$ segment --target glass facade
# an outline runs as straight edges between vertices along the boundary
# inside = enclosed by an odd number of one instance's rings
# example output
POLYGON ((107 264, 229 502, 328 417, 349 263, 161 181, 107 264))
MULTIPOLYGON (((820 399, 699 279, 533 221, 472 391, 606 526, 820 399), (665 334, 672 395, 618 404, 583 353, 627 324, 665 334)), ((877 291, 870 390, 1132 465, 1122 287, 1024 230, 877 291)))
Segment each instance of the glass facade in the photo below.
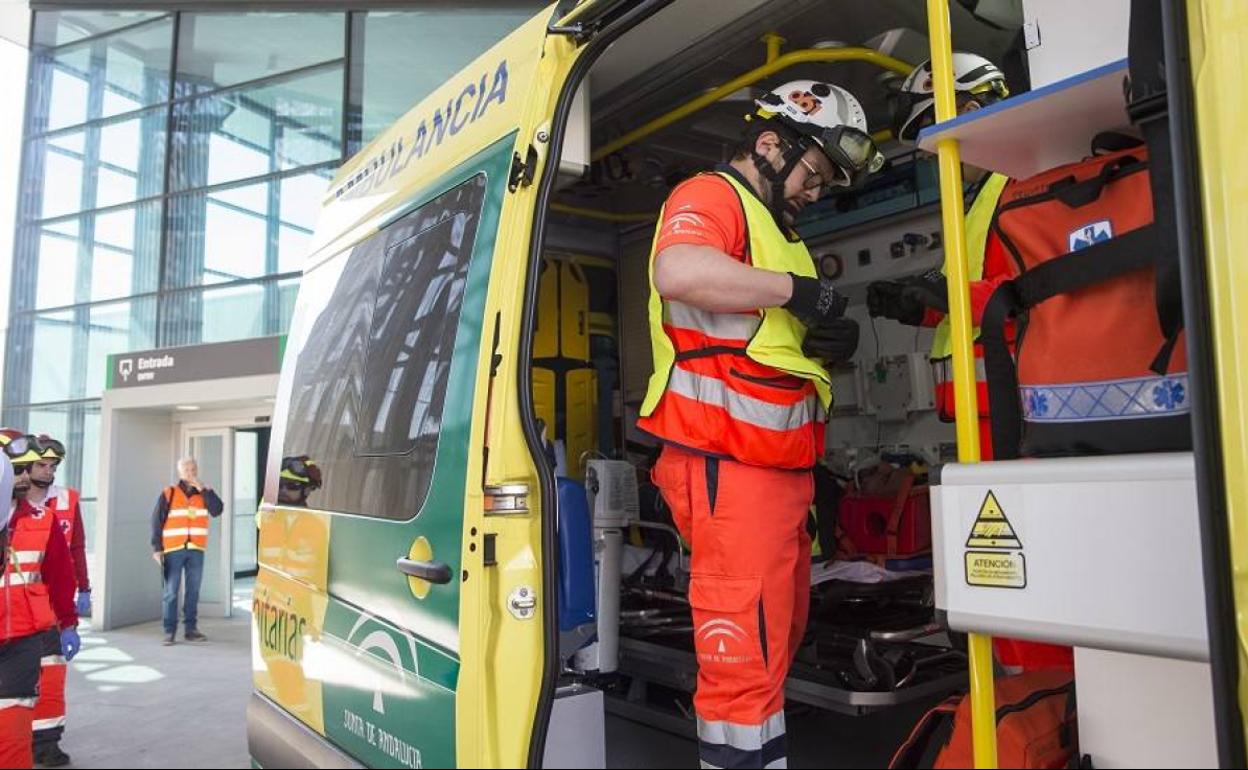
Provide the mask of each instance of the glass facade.
POLYGON ((35 12, 4 386, 3 424, 56 435, 72 448, 60 479, 81 489, 88 518, 95 507, 100 407, 107 355, 136 349, 232 340, 284 333, 291 317, 302 264, 322 198, 337 167, 444 80, 538 10, 541 2, 415 3, 405 10, 353 10, 244 13, 179 6, 179 11, 72 10, 35 12))

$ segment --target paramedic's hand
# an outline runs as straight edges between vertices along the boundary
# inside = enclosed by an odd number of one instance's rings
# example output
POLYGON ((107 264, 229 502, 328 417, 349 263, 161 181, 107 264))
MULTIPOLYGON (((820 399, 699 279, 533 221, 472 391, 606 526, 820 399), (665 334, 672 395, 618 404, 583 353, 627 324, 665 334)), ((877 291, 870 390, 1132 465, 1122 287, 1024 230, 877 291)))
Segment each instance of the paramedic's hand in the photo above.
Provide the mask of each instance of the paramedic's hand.
POLYGON ((808 327, 813 327, 839 318, 843 315, 848 304, 848 299, 836 291, 830 282, 808 277, 799 276, 789 273, 793 283, 791 297, 782 306, 808 327))
POLYGON ((159 552, 154 552, 152 556, 153 560, 159 565, 163 567, 163 554, 159 552))
POLYGON ((90 590, 80 590, 77 596, 75 608, 76 612, 79 616, 86 616, 90 614, 91 610, 91 594, 90 590))
POLYGON ((915 326, 921 325, 924 315, 924 305, 907 291, 908 287, 905 283, 896 281, 877 281, 869 284, 867 288, 867 302, 869 315, 874 318, 884 318, 894 320, 906 325, 915 326))
POLYGON ((803 351, 807 356, 818 359, 827 367, 849 360, 854 354, 858 346, 860 330, 857 322, 849 318, 840 318, 808 330, 803 345, 803 351))
POLYGON ((904 282, 903 295, 919 303, 925 307, 947 314, 949 309, 946 277, 937 269, 932 269, 918 276, 912 277, 904 282))
POLYGON ((60 632, 60 642, 61 652, 66 661, 72 661, 81 649, 81 643, 79 635, 75 628, 66 628, 60 632))

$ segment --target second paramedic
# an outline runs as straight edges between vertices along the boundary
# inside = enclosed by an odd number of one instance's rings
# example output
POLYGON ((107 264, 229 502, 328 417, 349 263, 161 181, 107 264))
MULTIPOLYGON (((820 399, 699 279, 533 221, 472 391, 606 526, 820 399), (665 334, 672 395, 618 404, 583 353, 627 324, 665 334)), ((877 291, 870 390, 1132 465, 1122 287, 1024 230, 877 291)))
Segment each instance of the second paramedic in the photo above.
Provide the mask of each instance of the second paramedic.
POLYGON ((809 598, 810 540, 805 525, 813 495, 812 467, 824 452, 823 429, 831 403, 829 365, 849 359, 857 347, 858 325, 842 316, 848 301, 817 275, 809 252, 792 228, 797 215, 831 188, 854 184, 882 167, 884 159, 869 136, 861 104, 846 90, 826 83, 804 80, 787 83, 760 99, 732 161, 678 185, 666 201, 650 259, 649 326, 655 368, 637 425, 664 443, 652 475, 692 552, 691 603, 699 670, 695 702, 701 765, 719 767, 779 767, 786 762, 783 685, 806 626, 809 598))
MULTIPOLYGON (((944 268, 900 281, 875 281, 868 285, 868 310, 873 317, 885 317, 911 326, 936 326, 930 356, 936 377, 936 404, 941 420, 952 423, 955 413, 952 367, 952 344, 944 268)), ((971 202, 965 218, 969 277, 971 281, 973 316, 977 319, 992 292, 1003 279, 1007 268, 990 260, 986 267, 986 247, 992 217, 1008 177, 963 164, 963 175, 973 188, 967 197, 971 202)), ((990 61, 973 53, 953 52, 953 75, 958 114, 968 114, 1009 96, 1004 74, 990 61)), ((935 104, 931 61, 920 64, 903 82, 894 107, 893 132, 904 145, 917 145, 919 130, 935 124, 935 104)), ((983 349, 976 343, 974 350, 977 378, 981 455, 986 459, 992 458, 987 386, 983 374, 983 349)))
MULTIPOLYGON (((933 271, 902 281, 875 281, 868 286, 868 308, 871 316, 889 318, 908 325, 936 326, 930 357, 935 370, 937 410, 942 421, 954 422, 955 406, 952 370, 952 347, 946 282, 943 271, 933 271)), ((976 326, 992 293, 1011 273, 1007 254, 990 229, 998 201, 1009 178, 964 164, 963 175, 973 185, 965 221, 971 300, 972 323, 976 326)), ((1004 75, 991 61, 972 53, 953 52, 954 87, 959 114, 968 114, 1009 96, 1004 75)), ((935 109, 930 61, 920 64, 902 84, 894 113, 894 133, 903 144, 916 145, 920 129, 935 124, 935 109)), ((994 647, 1001 663, 1010 671, 1073 667, 1073 653, 1066 647, 994 636, 994 647)), ((993 459, 990 412, 982 346, 976 341, 974 349, 981 458, 993 459)))
POLYGON ((283 457, 280 469, 278 503, 285 506, 307 508, 309 495, 322 487, 322 475, 320 469, 314 461, 306 455, 283 457))

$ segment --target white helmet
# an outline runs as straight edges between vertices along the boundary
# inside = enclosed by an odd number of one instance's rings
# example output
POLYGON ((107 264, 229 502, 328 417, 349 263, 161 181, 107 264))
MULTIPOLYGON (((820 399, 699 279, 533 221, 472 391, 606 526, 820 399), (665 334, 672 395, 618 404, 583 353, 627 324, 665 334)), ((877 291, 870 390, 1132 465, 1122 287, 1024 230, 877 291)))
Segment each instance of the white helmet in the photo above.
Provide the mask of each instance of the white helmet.
MULTIPOLYGON (((893 133, 898 140, 907 143, 916 143, 919 130, 934 117, 934 92, 931 62, 928 60, 917 66, 901 85, 893 112, 893 133)), ((1009 96, 1004 75, 998 67, 986 58, 973 53, 953 52, 954 92, 969 94, 983 106, 1009 96)))
POLYGON ((869 136, 866 116, 858 100, 846 89, 828 83, 811 80, 795 80, 783 84, 756 101, 760 116, 766 119, 777 119, 819 146, 837 168, 845 174, 843 183, 847 185, 868 174, 879 171, 885 160, 869 136))

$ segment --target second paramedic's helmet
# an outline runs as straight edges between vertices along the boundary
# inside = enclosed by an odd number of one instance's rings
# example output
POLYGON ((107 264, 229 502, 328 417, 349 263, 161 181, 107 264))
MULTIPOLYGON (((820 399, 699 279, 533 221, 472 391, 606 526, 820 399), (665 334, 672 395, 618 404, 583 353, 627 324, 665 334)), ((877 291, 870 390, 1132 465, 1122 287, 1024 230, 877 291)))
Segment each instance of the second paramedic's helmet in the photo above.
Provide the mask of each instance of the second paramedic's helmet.
POLYGON ((796 80, 781 85, 756 101, 760 116, 766 119, 775 119, 817 144, 833 164, 845 174, 843 184, 849 184, 862 176, 879 171, 886 161, 869 135, 865 113, 858 100, 848 90, 828 83, 811 80, 796 80))
POLYGON ((305 455, 282 458, 280 478, 302 484, 310 490, 315 490, 320 488, 322 484, 322 474, 315 462, 305 455))
MULTIPOLYGON (((902 83, 893 111, 893 133, 898 140, 912 144, 917 141, 919 130, 934 119, 934 89, 931 60, 917 66, 902 83)), ((1004 75, 998 67, 986 58, 972 53, 954 52, 952 56, 955 93, 967 94, 984 106, 1009 96, 1004 75)))
POLYGON ((36 439, 35 449, 40 452, 42 459, 48 460, 63 461, 66 456, 66 451, 64 445, 58 440, 51 437, 46 434, 40 434, 36 439))

